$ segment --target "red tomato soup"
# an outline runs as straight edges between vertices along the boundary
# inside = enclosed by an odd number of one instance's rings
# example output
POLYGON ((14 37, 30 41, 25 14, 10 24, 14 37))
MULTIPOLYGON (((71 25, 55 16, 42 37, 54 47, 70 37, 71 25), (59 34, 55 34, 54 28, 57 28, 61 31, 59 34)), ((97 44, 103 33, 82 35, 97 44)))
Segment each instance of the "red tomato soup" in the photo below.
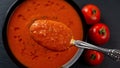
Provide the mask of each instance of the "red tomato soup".
POLYGON ((27 67, 32 68, 58 68, 65 64, 66 63, 74 56, 78 49, 79 48, 74 47, 74 46, 64 51, 58 52, 49 50, 37 43, 31 38, 30 34, 30 30, 29 28, 30 26, 33 22, 34 21, 38 19, 41 20, 51 20, 61 22, 71 29, 73 33, 74 39, 77 39, 82 40, 83 38, 83 32, 81 20, 79 16, 72 6, 67 3, 66 1, 62 0, 26 0, 16 8, 14 12, 10 18, 7 30, 7 37, 10 49, 15 57, 16 57, 18 61, 19 61, 24 65, 27 67))

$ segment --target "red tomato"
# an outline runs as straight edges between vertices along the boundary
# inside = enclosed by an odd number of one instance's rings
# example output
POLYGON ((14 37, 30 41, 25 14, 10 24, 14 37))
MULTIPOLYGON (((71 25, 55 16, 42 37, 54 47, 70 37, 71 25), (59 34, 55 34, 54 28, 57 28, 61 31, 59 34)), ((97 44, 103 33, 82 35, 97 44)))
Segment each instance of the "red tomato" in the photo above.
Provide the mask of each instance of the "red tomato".
POLYGON ((102 45, 108 42, 108 41, 110 37, 110 32, 108 26, 102 23, 98 23, 94 25, 89 29, 89 37, 91 40, 92 41, 96 44, 98 45, 102 45))
POLYGON ((87 64, 95 66, 101 64, 103 62, 104 58, 104 54, 100 52, 93 50, 86 50, 84 56, 84 58, 87 64))
POLYGON ((92 4, 88 4, 86 5, 82 8, 82 12, 84 16, 87 23, 88 24, 90 24, 91 25, 96 23, 100 21, 100 16, 101 14, 99 8, 95 5, 92 4))

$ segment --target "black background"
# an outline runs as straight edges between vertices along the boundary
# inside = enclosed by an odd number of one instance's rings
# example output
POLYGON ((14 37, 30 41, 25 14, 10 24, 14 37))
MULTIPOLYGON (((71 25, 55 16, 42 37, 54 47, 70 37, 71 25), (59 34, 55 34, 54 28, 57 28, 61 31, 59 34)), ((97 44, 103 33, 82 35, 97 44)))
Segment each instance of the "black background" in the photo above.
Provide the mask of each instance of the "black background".
MULTIPOLYGON (((101 12, 101 22, 102 22, 108 25, 111 33, 111 36, 109 42, 103 46, 101 47, 111 48, 115 48, 120 49, 120 0, 72 0, 81 8, 86 4, 87 4, 91 3, 96 5, 100 8, 101 12)), ((2 35, 3 27, 6 16, 7 11, 10 6, 15 0, 0 0, 0 68, 18 68, 16 64, 15 66, 15 63, 11 60, 6 51, 3 44, 2 35)), ((81 56, 79 59, 71 68, 120 68, 120 62, 116 62, 112 60, 106 56, 105 55, 105 59, 101 65, 97 66, 89 66, 85 64, 84 65, 84 61, 83 63, 81 56)))

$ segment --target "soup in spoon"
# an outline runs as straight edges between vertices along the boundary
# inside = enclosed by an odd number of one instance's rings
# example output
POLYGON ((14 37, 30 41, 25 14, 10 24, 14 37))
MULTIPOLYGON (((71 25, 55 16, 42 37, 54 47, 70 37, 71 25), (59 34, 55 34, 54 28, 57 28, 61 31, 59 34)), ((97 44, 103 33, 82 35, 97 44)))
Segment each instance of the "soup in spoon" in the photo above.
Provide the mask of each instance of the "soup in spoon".
POLYGON ((45 47, 54 51, 62 51, 68 49, 70 46, 70 42, 72 38, 73 34, 72 36, 72 32, 70 28, 69 28, 64 24, 60 22, 49 20, 35 20, 30 27, 30 34, 33 39, 39 44, 45 47))

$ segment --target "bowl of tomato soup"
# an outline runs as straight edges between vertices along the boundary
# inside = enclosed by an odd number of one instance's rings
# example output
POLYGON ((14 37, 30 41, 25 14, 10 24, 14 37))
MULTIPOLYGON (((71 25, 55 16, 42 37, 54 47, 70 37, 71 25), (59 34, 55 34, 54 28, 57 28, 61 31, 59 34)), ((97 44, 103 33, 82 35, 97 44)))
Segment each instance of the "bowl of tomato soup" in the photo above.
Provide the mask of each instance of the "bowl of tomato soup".
POLYGON ((76 10, 68 1, 64 0, 23 0, 23 1, 19 3, 17 0, 14 4, 14 7, 12 6, 12 13, 9 13, 9 15, 6 21, 7 22, 6 26, 5 30, 6 29, 5 35, 6 35, 7 46, 5 46, 11 53, 18 62, 25 67, 32 68, 58 68, 62 67, 65 68, 69 67, 73 64, 75 63, 75 62, 80 56, 83 50, 74 46, 73 46, 68 49, 64 51, 52 51, 44 47, 37 43, 36 42, 36 41, 32 39, 29 30, 30 32, 30 26, 34 21, 39 20, 48 20, 60 22, 62 23, 71 29, 74 37, 74 39, 81 40, 83 40, 83 26, 81 18, 79 14, 76 10), (17 1, 17 6, 16 4, 17 1), (13 9, 14 8, 14 11, 13 9))

